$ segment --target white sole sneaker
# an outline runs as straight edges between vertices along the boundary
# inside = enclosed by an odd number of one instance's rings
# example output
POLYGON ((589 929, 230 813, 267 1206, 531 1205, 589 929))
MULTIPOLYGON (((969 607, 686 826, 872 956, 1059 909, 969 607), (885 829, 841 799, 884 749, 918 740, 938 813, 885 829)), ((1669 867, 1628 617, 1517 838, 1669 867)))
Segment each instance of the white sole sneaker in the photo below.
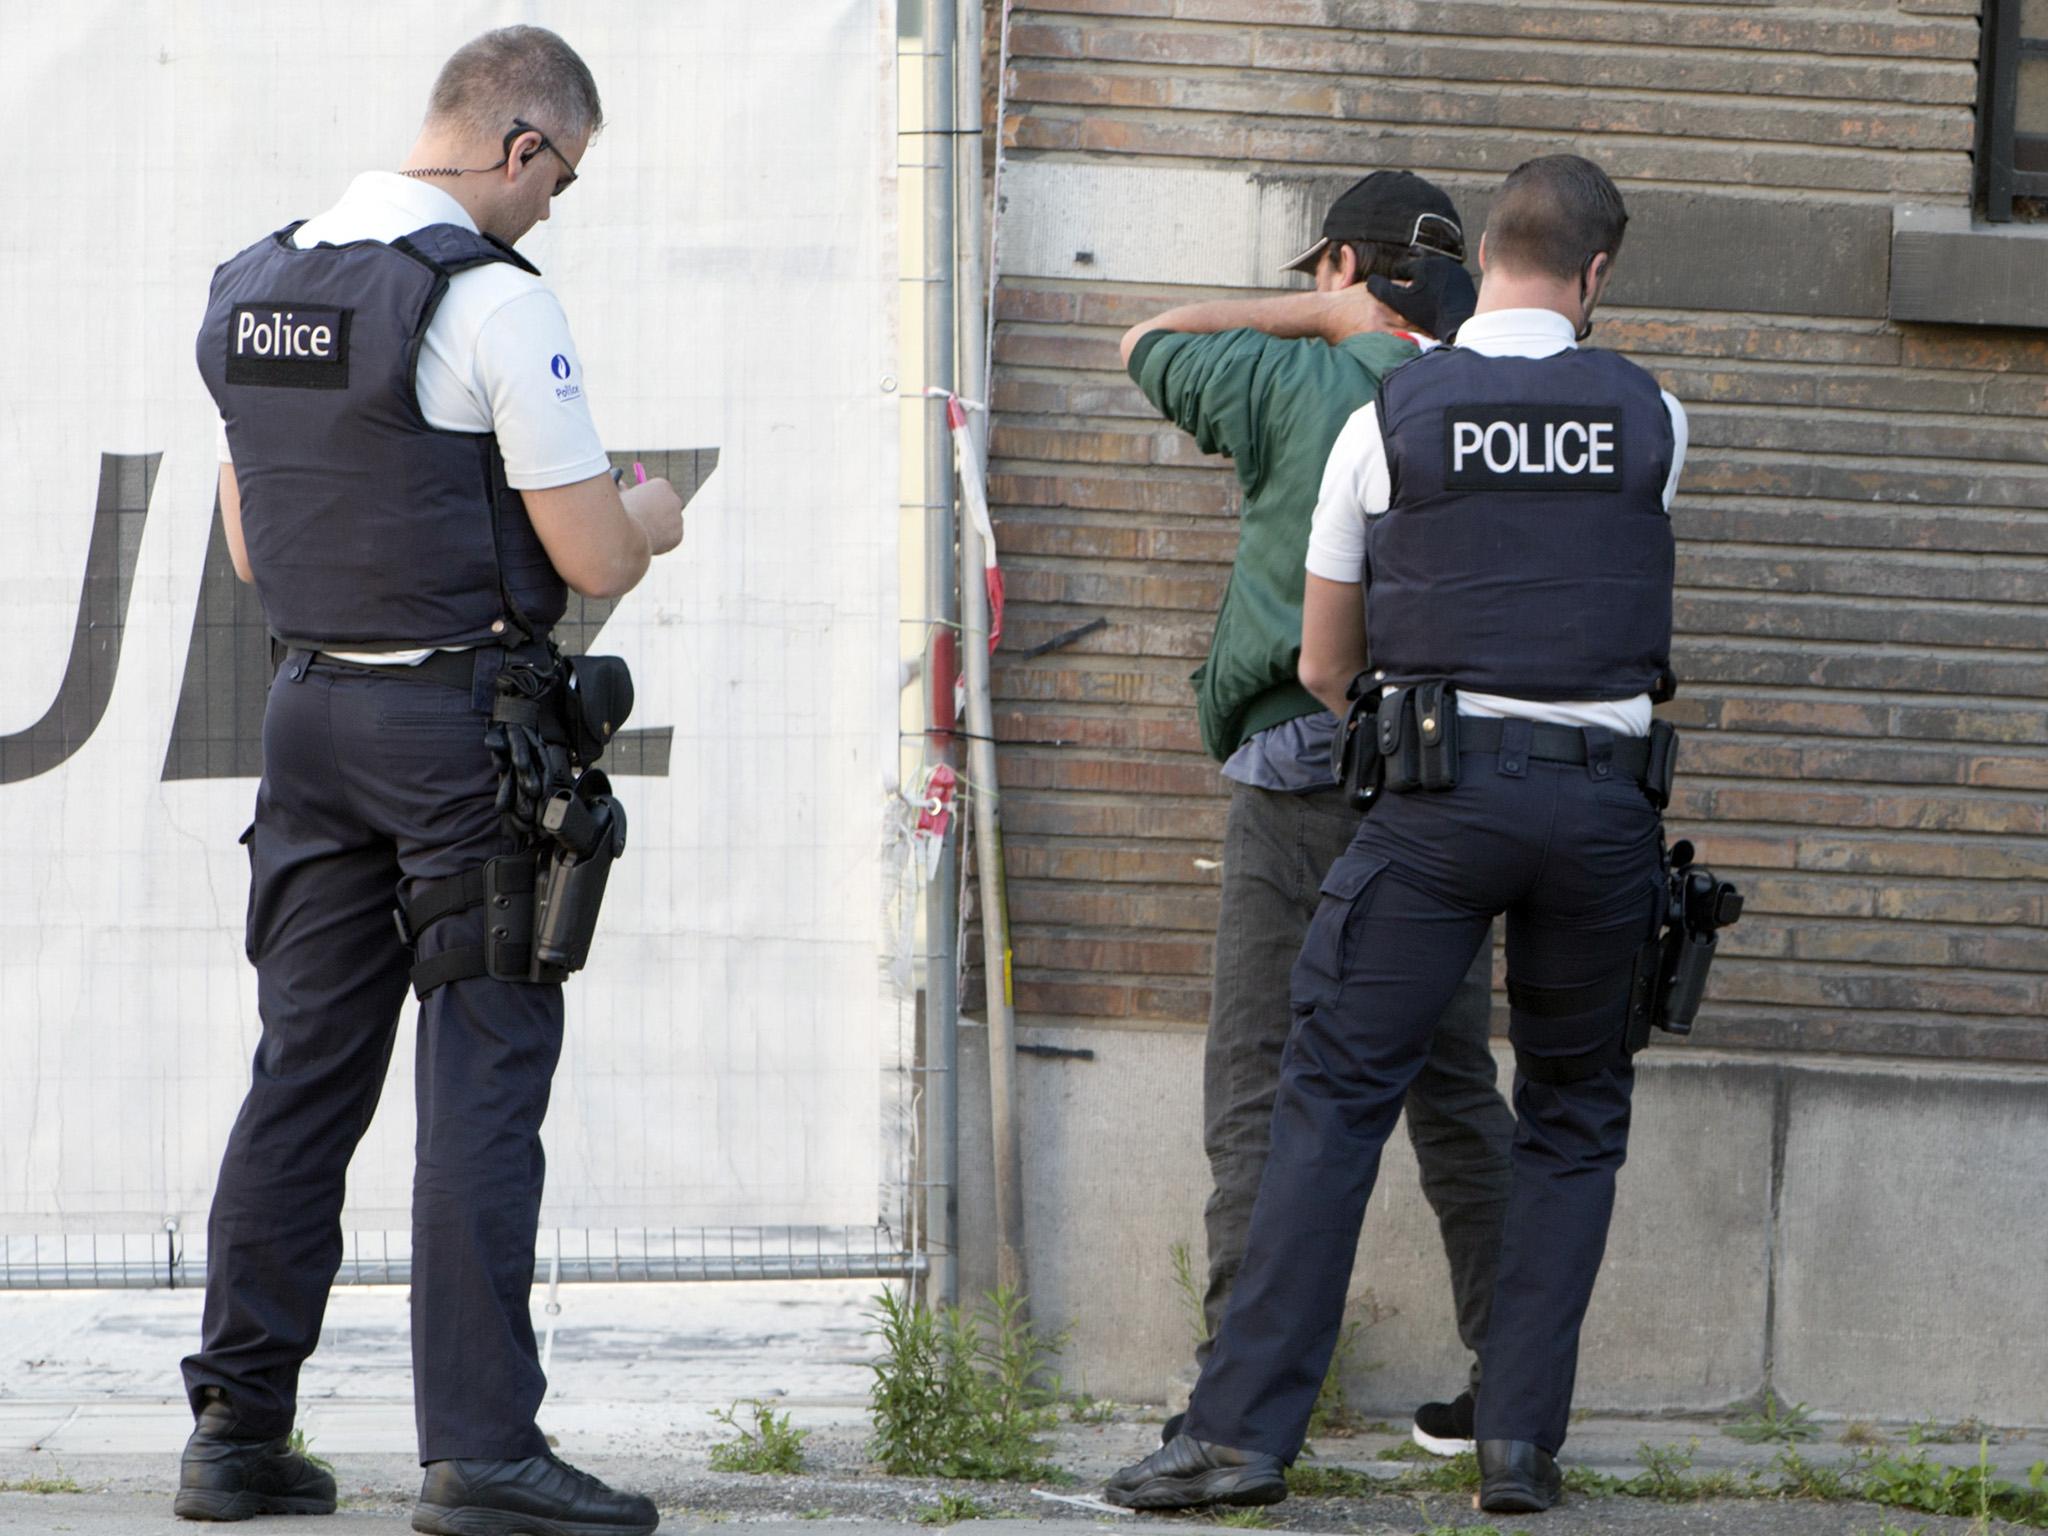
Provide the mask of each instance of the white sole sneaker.
POLYGON ((1416 1425, 1411 1431, 1412 1442, 1432 1455, 1447 1458, 1476 1451, 1476 1441, 1472 1439, 1445 1439, 1430 1435, 1416 1425))

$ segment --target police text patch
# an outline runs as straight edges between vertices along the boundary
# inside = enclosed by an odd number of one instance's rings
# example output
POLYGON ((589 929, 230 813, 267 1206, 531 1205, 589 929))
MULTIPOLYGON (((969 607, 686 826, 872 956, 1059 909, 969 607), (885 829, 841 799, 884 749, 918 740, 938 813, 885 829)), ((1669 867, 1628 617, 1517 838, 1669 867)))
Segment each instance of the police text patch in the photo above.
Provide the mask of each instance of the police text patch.
POLYGON ((1446 487, 1455 490, 1550 490, 1619 491, 1622 487, 1623 440, 1619 408, 1500 405, 1450 408, 1445 413, 1446 487))
POLYGON ((348 338, 351 309, 326 306, 266 302, 237 304, 232 311, 227 337, 226 380, 229 384, 341 390, 348 384, 348 338))

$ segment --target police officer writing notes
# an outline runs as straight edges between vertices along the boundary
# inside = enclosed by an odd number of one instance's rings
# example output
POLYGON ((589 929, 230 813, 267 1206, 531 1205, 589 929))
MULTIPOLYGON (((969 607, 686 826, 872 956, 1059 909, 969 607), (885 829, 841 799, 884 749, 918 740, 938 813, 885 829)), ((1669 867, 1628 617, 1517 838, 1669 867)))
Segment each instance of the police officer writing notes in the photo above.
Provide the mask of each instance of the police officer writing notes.
MULTIPOLYGON (((183 1367, 197 1426, 184 1454, 176 1513, 209 1521, 335 1509, 334 1480, 288 1447, 300 1367, 313 1350, 343 1247, 339 1220, 349 1159, 376 1106, 409 982, 420 990, 411 1326, 419 1452, 426 1471, 413 1526, 427 1532, 529 1529, 652 1532, 656 1509, 556 1460, 534 1419, 545 1388, 528 1314, 544 1163, 539 1133, 563 1036, 561 972, 537 961, 533 799, 551 794, 562 666, 547 637, 568 592, 621 595, 682 538, 681 502, 663 480, 618 491, 592 423, 577 353, 557 299, 513 246, 572 184, 603 115, 590 70, 553 32, 514 26, 478 37, 446 61, 406 166, 359 176, 329 211, 261 239, 218 269, 197 352, 225 426, 219 501, 237 573, 255 583, 270 630, 286 650, 268 695, 246 946, 257 970, 262 1030, 250 1090, 229 1139, 209 1223, 203 1342, 183 1367)), ((557 822, 608 818, 609 805, 564 790, 548 799, 557 822)))
MULTIPOLYGON (((1210 1336, 1220 1324, 1240 1263, 1265 1160, 1281 1055, 1289 1031, 1288 976, 1318 902, 1318 883, 1353 835, 1359 815, 1340 792, 1329 763, 1338 720, 1298 681, 1305 555, 1320 478, 1343 423, 1374 398, 1382 379, 1436 337, 1449 335, 1473 308, 1457 207, 1437 185, 1409 172, 1385 169, 1360 179, 1329 207, 1319 240, 1288 266, 1314 278, 1314 292, 1187 304, 1133 327, 1122 340, 1126 366, 1149 400, 1209 452, 1229 455, 1244 495, 1237 552, 1207 659, 1195 676, 1202 739, 1230 785, 1211 1009, 1204 1059, 1204 1139, 1214 1186, 1205 1211, 1209 1274, 1203 1306, 1210 1336)), ((1490 1046, 1491 952, 1482 952, 1449 998, 1424 1067, 1405 1097, 1407 1126, 1449 1261, 1459 1334, 1475 1355, 1484 1334, 1507 1191, 1511 1115, 1498 1090, 1490 1046)), ((1471 1392, 1417 1411, 1415 1439, 1444 1454, 1471 1448, 1471 1392)))
POLYGON ((1428 1061, 1439 1018, 1494 916, 1505 912, 1511 1037, 1518 1062, 1513 1174, 1475 1415, 1485 1509, 1539 1511, 1556 1501, 1582 1321, 1601 1259, 1629 1128, 1631 972, 1664 921, 1659 770, 1651 764, 1651 701, 1669 660, 1674 550, 1668 514, 1685 450, 1685 414, 1645 371, 1611 353, 1579 347, 1620 246, 1627 215, 1613 182, 1586 159, 1558 155, 1525 163, 1504 182, 1481 244, 1479 306, 1456 340, 1397 370, 1342 432, 1326 471, 1309 547, 1301 676, 1335 710, 1356 677, 1360 795, 1380 785, 1350 847, 1333 865, 1293 977, 1294 1020, 1274 1111, 1271 1146, 1241 1273, 1179 1438, 1110 1480, 1109 1498, 1135 1508, 1279 1501, 1337 1336, 1363 1214, 1404 1095, 1428 1061))

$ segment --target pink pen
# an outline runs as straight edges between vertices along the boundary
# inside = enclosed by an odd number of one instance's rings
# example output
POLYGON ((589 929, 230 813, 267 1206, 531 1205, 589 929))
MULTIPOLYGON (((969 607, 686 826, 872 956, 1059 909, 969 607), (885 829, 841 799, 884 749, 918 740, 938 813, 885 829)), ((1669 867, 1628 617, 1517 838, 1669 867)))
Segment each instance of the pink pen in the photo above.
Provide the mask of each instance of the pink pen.
POLYGON ((636 485, 645 484, 648 478, 643 462, 636 460, 633 464, 633 471, 636 485))

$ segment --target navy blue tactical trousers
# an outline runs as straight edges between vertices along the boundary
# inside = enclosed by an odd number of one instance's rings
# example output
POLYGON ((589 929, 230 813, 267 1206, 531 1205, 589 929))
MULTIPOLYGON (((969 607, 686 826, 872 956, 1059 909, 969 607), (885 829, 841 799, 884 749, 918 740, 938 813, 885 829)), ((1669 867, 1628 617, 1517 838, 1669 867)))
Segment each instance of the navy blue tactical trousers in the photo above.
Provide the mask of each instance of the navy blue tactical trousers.
MULTIPOLYGON (((293 1423, 300 1366, 317 1345, 328 1293, 344 1251, 340 1221, 347 1165, 379 1101, 412 965, 391 917, 400 884, 454 875, 512 849, 494 808, 496 776, 473 693, 416 677, 315 662, 294 651, 272 684, 264 725, 264 767, 252 836, 248 952, 257 969, 262 1031, 249 1092, 229 1139, 210 1217, 202 1349, 183 1363, 188 1394, 217 1385, 252 1429, 283 1435, 293 1423)), ((528 1457, 547 1448, 533 1420, 545 1388, 528 1311, 544 1163, 539 1134, 562 1041, 562 989, 475 978, 444 984, 421 1004, 416 1057, 417 1129, 411 1289, 415 1401, 421 1459, 528 1457)), ((439 921, 421 939, 421 957, 483 939, 481 908, 439 921)))
MULTIPOLYGON (((1295 1021, 1284 1059, 1268 1157, 1243 1262, 1214 1351, 1195 1390, 1185 1431, 1201 1440, 1294 1459, 1334 1349, 1364 1213, 1405 1094, 1428 1058, 1437 1022, 1495 915, 1505 913, 1509 973, 1534 987, 1578 987, 1624 970, 1658 923, 1660 818, 1636 784, 1592 766, 1528 760, 1525 736, 1510 721, 1501 754, 1465 753, 1455 789, 1386 796, 1330 871, 1292 982, 1295 1021)), ((1565 1440, 1581 1324, 1603 1252, 1617 1172, 1625 1156, 1633 1071, 1626 1064, 1567 1087, 1516 1079, 1511 1187, 1478 1399, 1478 1437, 1526 1440, 1554 1452, 1565 1440)), ((1572 1017, 1510 1016, 1516 1046, 1534 1056, 1577 1056, 1620 1029, 1624 1004, 1616 1001, 1572 1017)))

